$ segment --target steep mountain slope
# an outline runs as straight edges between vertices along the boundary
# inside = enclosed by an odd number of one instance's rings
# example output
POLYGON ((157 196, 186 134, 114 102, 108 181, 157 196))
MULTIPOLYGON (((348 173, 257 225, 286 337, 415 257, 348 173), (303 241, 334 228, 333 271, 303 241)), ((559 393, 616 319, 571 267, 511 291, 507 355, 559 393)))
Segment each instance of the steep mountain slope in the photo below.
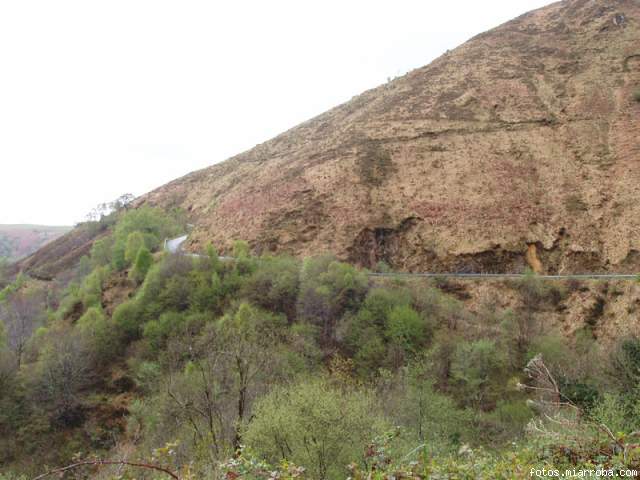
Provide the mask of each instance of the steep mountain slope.
POLYGON ((39 249, 46 244, 54 240, 63 235, 70 230, 70 227, 55 227, 32 225, 0 225, 0 257, 4 257, 10 260, 16 260, 31 254, 39 249))
POLYGON ((356 98, 234 158, 181 178, 143 197, 142 202, 168 207, 179 206, 188 210, 196 227, 189 248, 198 249, 208 240, 227 248, 233 239, 246 239, 259 251, 288 251, 298 255, 329 251, 367 266, 383 260, 405 270, 520 271, 528 263, 548 272, 631 271, 640 267, 639 205, 640 105, 632 96, 640 84, 640 3, 630 0, 567 0, 529 13, 473 39, 430 64, 356 98))

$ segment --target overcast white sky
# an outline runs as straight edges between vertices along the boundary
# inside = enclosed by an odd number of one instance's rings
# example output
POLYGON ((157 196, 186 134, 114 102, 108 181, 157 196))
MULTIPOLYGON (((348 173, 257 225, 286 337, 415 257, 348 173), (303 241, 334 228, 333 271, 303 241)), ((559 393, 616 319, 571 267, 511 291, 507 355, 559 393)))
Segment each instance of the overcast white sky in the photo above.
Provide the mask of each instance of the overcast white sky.
POLYGON ((529 10, 552 3, 548 0, 348 1, 270 1, 56 0, 0 0, 0 223, 72 224, 82 220, 91 207, 127 192, 139 195, 188 172, 222 161, 395 76, 421 66, 473 36, 529 10))

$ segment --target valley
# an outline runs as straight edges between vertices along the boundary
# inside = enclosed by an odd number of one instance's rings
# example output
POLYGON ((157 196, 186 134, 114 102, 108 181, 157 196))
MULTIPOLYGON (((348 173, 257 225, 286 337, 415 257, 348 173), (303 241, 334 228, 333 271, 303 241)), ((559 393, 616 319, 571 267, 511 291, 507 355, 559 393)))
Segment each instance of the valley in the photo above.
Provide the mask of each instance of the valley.
POLYGON ((636 0, 564 0, 528 13, 473 38, 430 63, 364 93, 245 152, 172 181, 136 198, 129 194, 94 209, 88 220, 72 227, 0 226, 0 390, 0 480, 76 479, 115 480, 274 480, 515 479, 544 478, 540 471, 594 469, 616 472, 640 471, 640 232, 640 3, 636 0))

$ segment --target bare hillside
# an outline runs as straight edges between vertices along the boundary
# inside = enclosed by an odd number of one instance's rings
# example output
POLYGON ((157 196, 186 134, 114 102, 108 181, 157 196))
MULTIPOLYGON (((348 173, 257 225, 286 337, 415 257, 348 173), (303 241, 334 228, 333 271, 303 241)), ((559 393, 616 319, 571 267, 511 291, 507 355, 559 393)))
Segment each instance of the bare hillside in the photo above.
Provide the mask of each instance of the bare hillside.
POLYGON ((640 3, 630 0, 567 0, 529 13, 474 38, 430 64, 362 95, 234 158, 181 178, 143 197, 143 203, 187 209, 196 227, 189 247, 196 250, 209 240, 226 249, 234 239, 246 239, 257 251, 285 251, 300 255, 327 251, 368 266, 382 260, 401 270, 520 272, 527 264, 545 272, 632 271, 640 268, 640 167, 640 104, 633 95, 640 86, 640 3))

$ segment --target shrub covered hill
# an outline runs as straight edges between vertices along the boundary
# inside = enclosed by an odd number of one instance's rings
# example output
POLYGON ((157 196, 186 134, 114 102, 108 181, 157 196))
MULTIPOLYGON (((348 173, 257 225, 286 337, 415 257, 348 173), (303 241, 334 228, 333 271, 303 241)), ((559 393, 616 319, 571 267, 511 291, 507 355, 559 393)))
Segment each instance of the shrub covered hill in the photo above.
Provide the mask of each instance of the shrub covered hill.
POLYGON ((567 0, 533 12, 479 36, 432 63, 357 98, 235 158, 177 180, 130 203, 117 200, 112 213, 82 224, 13 266, 0 265, 0 480, 35 478, 96 479, 395 479, 489 479, 540 478, 550 470, 581 469, 612 473, 640 468, 640 284, 629 280, 547 281, 532 273, 520 279, 466 280, 443 278, 371 277, 368 268, 410 271, 537 272, 632 272, 640 269, 638 185, 640 149, 640 3, 630 0, 606 1, 567 0), (187 233, 191 256, 163 251, 163 240, 187 233))

